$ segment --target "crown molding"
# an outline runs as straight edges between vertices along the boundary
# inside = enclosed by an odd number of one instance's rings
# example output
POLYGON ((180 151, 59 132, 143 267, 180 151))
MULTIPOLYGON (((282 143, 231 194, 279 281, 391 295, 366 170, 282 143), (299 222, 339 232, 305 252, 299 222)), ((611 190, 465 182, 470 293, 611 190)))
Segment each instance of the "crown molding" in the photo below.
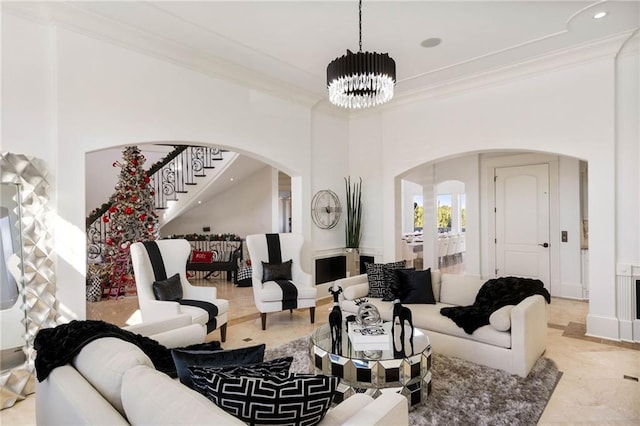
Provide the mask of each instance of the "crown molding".
POLYGON ((387 109, 396 107, 405 103, 411 103, 428 98, 452 96, 469 91, 501 84, 505 82, 528 77, 539 74, 571 67, 583 63, 600 60, 606 58, 614 59, 627 40, 633 35, 635 31, 627 31, 592 42, 556 51, 550 54, 540 56, 517 62, 509 65, 493 68, 481 73, 447 81, 417 90, 401 94, 389 104, 381 107, 387 109))
POLYGON ((271 78, 220 58, 129 26, 76 7, 69 3, 57 2, 42 3, 20 2, 2 2, 2 13, 6 13, 44 25, 51 25, 111 44, 182 67, 268 94, 306 106, 311 107, 324 97, 325 93, 316 93, 280 80, 271 78))
POLYGON ((428 85, 418 89, 396 94, 392 101, 376 108, 359 110, 346 110, 335 107, 329 103, 325 92, 315 92, 280 80, 274 79, 217 57, 112 20, 63 2, 34 3, 30 2, 1 2, 2 13, 7 13, 42 24, 52 25, 131 50, 188 69, 300 104, 311 109, 338 117, 350 117, 382 112, 396 108, 404 104, 435 97, 446 97, 485 87, 495 86, 505 82, 572 66, 586 62, 638 53, 637 43, 627 43, 631 39, 638 39, 637 30, 624 32, 595 41, 506 65, 489 69, 482 72, 428 85), (627 48, 621 50, 626 42, 627 48))
MULTIPOLYGON (((607 58, 614 60, 620 55, 621 49, 629 44, 628 41, 638 36, 638 30, 627 31, 591 42, 556 51, 550 54, 540 56, 517 62, 509 65, 493 68, 486 71, 428 86, 418 90, 403 93, 395 97, 387 104, 368 110, 351 111, 351 116, 356 116, 382 112, 392 110, 406 104, 410 104, 432 98, 442 98, 457 95, 482 88, 500 85, 506 82, 529 77, 548 72, 568 68, 580 64, 607 58)), ((639 53, 635 46, 624 49, 623 56, 639 53)))

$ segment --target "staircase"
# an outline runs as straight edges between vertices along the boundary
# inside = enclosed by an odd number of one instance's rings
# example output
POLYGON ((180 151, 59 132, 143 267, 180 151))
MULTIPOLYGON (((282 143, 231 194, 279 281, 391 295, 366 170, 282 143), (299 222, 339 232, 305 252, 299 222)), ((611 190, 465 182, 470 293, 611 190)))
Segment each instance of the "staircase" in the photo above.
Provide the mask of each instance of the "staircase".
MULTIPOLYGON (((227 168, 237 158, 239 154, 212 147, 183 146, 177 146, 163 159, 150 167, 148 173, 151 180, 150 184, 154 191, 155 205, 159 218, 159 228, 174 219, 197 204, 198 197, 202 195, 207 186, 222 175, 227 168)), ((86 225, 87 239, 87 258, 90 263, 101 263, 105 247, 104 243, 109 231, 110 221, 105 223, 102 219, 103 215, 110 216, 109 209, 112 203, 111 199, 92 212, 87 219, 86 225)))

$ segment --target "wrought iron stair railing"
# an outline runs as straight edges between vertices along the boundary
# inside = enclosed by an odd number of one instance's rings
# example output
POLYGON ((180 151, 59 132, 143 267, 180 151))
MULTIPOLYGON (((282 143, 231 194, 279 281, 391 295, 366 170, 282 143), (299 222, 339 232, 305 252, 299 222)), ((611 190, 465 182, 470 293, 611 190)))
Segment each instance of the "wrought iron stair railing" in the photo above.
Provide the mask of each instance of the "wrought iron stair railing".
MULTIPOLYGON (((178 194, 188 193, 188 187, 197 184, 195 177, 206 177, 206 169, 213 169, 216 162, 223 160, 224 150, 218 148, 179 145, 164 158, 150 167, 147 173, 154 192, 155 202, 155 208, 159 210, 166 209, 168 200, 178 201, 178 194)), ((109 209, 114 203, 115 194, 110 197, 109 201, 92 211, 86 221, 87 245, 87 259, 92 263, 101 261, 105 247, 105 241, 109 233, 110 220, 103 220, 104 215, 109 219, 110 215, 109 209)))

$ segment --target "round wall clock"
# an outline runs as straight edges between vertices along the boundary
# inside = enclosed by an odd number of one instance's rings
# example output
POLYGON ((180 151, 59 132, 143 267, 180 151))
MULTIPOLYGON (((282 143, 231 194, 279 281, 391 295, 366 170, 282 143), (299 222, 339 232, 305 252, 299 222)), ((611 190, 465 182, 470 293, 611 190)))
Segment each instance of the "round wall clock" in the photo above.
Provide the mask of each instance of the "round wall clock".
POLYGON ((314 222, 320 229, 330 229, 336 226, 340 218, 342 210, 338 196, 332 190, 319 190, 314 196, 311 203, 311 215, 314 222))

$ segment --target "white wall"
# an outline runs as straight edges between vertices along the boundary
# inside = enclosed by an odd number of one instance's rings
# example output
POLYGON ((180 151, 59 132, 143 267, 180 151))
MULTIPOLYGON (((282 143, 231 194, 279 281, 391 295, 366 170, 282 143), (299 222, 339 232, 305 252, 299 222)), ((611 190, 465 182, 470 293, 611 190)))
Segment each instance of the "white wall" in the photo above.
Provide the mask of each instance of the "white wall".
POLYGON ((234 233, 244 238, 248 234, 272 232, 272 194, 271 179, 272 167, 266 166, 237 184, 232 188, 217 195, 214 199, 202 204, 164 226, 160 231, 162 236, 175 234, 202 233, 203 226, 209 226, 212 233, 234 233))
MULTIPOLYGON (((401 220, 395 221, 395 217, 399 218, 399 204, 392 200, 387 202, 384 209, 380 197, 387 185, 393 187, 397 184, 392 180, 384 181, 381 172, 386 168, 387 158, 383 149, 384 129, 383 118, 379 108, 366 113, 357 113, 352 116, 349 122, 349 173, 353 178, 362 177, 362 202, 363 206, 361 252, 375 257, 376 261, 382 261, 383 247, 393 248, 396 244, 395 236, 385 236, 382 232, 384 220, 394 219, 390 224, 397 227, 397 235, 401 234, 401 220), (398 211, 394 211, 394 205, 398 211)), ((389 259, 400 258, 400 248, 397 255, 389 256, 389 259)), ((392 155, 403 155, 399 152, 392 155)), ((400 183, 398 182, 398 192, 400 183)))
POLYGON ((2 13, 2 35, 1 40, 2 70, 1 74, 2 90, 2 137, 0 137, 0 150, 14 152, 44 159, 55 174, 55 143, 56 139, 55 128, 55 84, 52 61, 55 50, 50 41, 51 28, 2 13))
POLYGON ((2 92, 3 150, 39 156, 50 163, 56 180, 55 185, 57 223, 55 233, 57 295, 63 311, 71 318, 85 318, 84 278, 85 268, 85 156, 87 152, 131 144, 168 141, 192 142, 227 147, 265 161, 292 176, 294 225, 310 241, 309 217, 311 157, 311 107, 249 89, 118 46, 57 27, 36 24, 3 12, 2 41, 3 62, 2 67, 3 88, 13 88, 2 92))
POLYGON ((616 178, 618 185, 615 208, 616 214, 616 250, 618 262, 626 264, 640 264, 640 89, 639 77, 640 73, 640 35, 636 34, 635 38, 629 41, 621 53, 617 61, 616 77, 618 82, 616 95, 616 110, 618 114, 616 118, 616 137, 617 141, 616 150, 616 178))
POLYGON ((556 236, 559 240, 560 292, 559 296, 570 298, 583 298, 581 273, 580 269, 581 261, 580 243, 581 233, 580 204, 580 163, 578 159, 560 156, 558 169, 559 175, 558 182, 559 188, 558 192, 559 206, 558 212, 559 220, 559 232, 567 231, 567 242, 562 242, 560 237, 556 236))
MULTIPOLYGON (((311 155, 313 159, 312 172, 312 195, 321 190, 327 189, 331 190, 337 194, 344 209, 346 209, 346 199, 344 178, 349 175, 349 162, 346 153, 349 137, 348 116, 344 110, 320 102, 313 110, 312 123, 312 150, 311 155)), ((320 256, 342 252, 345 246, 345 232, 346 214, 344 210, 340 221, 332 230, 321 229, 313 224, 311 228, 312 243, 316 254, 320 256)))
POLYGON ((546 151, 586 159, 590 164, 589 196, 591 239, 592 243, 590 270, 592 281, 590 310, 592 321, 589 332, 617 339, 617 322, 615 318, 614 261, 614 237, 610 230, 611 216, 595 205, 610 205, 615 201, 614 124, 614 61, 611 57, 604 59, 462 92, 451 95, 394 104, 353 120, 350 154, 353 169, 366 168, 367 164, 353 154, 369 145, 380 143, 383 161, 368 168, 373 175, 370 179, 382 183, 381 188, 369 202, 374 211, 371 222, 381 221, 383 239, 387 244, 376 241, 376 248, 384 252, 384 258, 389 260, 395 257, 394 241, 397 234, 395 211, 383 207, 394 203, 394 178, 417 165, 463 153, 485 150, 506 150, 510 149, 546 151), (367 124, 373 121, 379 123, 381 129, 367 124), (377 142, 375 135, 383 135, 377 142), (376 120, 376 115, 382 115, 381 120, 376 120))

